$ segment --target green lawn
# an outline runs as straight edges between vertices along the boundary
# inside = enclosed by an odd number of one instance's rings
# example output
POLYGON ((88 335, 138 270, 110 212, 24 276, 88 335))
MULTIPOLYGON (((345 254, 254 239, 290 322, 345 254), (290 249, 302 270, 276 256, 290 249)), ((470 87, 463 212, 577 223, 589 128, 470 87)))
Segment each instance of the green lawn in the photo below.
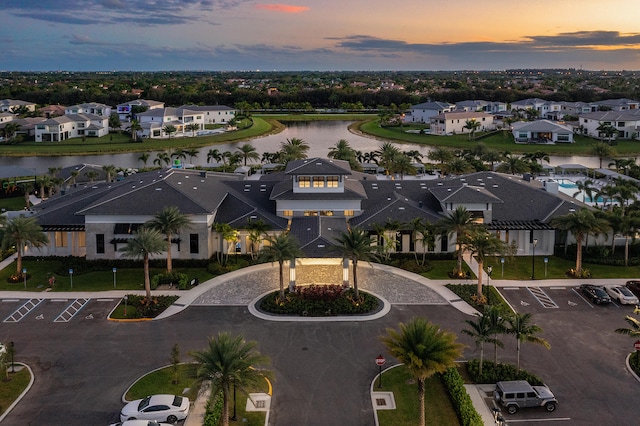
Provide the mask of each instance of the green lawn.
MULTIPOLYGON (((426 134, 407 133, 406 130, 418 127, 414 126, 390 127, 381 128, 377 119, 356 124, 356 128, 363 132, 374 136, 399 142, 407 142, 433 146, 441 146, 456 149, 470 149, 475 147, 478 142, 482 142, 489 148, 493 148, 501 152, 508 151, 515 154, 520 154, 535 151, 543 151, 551 155, 589 155, 589 151, 596 140, 578 135, 574 135, 575 143, 551 145, 516 144, 511 133, 501 132, 483 138, 481 133, 476 133, 476 140, 469 140, 468 134, 462 134, 447 136, 438 136, 426 134)), ((632 140, 619 140, 613 148, 619 156, 634 156, 640 154, 640 142, 632 140)))
MULTIPOLYGON (((9 381, 6 381, 6 376, 0 374, 0 414, 4 413, 8 407, 12 404, 27 387, 31 379, 31 375, 28 369, 24 368, 20 369, 16 369, 15 373, 9 373, 9 381)), ((10 366, 10 363, 6 364, 10 366)))
POLYGON ((204 147, 218 143, 226 143, 252 139, 259 136, 280 131, 284 126, 271 119, 263 119, 255 116, 252 127, 222 134, 198 137, 188 137, 164 139, 144 139, 135 143, 125 133, 115 133, 99 138, 87 138, 83 141, 80 137, 58 142, 39 142, 29 141, 18 144, 4 145, 0 144, 0 156, 57 156, 103 154, 130 152, 140 152, 196 148, 204 147))
MULTIPOLYGON (((40 261, 30 260, 24 260, 22 266, 27 269, 28 278, 26 285, 26 291, 42 291, 48 287, 48 280, 51 275, 55 276, 55 284, 52 291, 61 292, 72 290, 70 277, 67 273, 63 275, 55 273, 61 268, 59 260, 44 260, 40 261)), ((114 289, 114 275, 111 269, 103 271, 96 271, 83 274, 77 273, 73 274, 73 291, 105 291, 114 289)), ((115 288, 119 290, 143 290, 144 278, 142 264, 139 268, 117 268, 115 288)), ((13 290, 23 291, 25 289, 24 282, 16 283, 8 283, 7 278, 12 274, 16 274, 16 263, 14 262, 0 272, 0 291, 13 290)), ((177 272, 187 273, 190 278, 198 278, 201 283, 213 277, 205 268, 173 268, 177 272)), ((164 272, 164 268, 151 268, 151 276, 164 272)))
POLYGON ((25 200, 23 196, 7 198, 0 199, 0 209, 8 211, 20 211, 24 209, 25 205, 25 200))
MULTIPOLYGON (((419 414, 419 405, 417 384, 407 369, 403 366, 399 366, 383 373, 382 380, 382 388, 378 388, 378 382, 375 383, 375 391, 393 392, 397 408, 393 410, 381 410, 377 411, 380 426, 413 426, 418 424, 419 414)), ((439 377, 435 376, 425 382, 425 401, 426 425, 439 426, 448 426, 459 425, 458 419, 449 399, 447 392, 439 377)))

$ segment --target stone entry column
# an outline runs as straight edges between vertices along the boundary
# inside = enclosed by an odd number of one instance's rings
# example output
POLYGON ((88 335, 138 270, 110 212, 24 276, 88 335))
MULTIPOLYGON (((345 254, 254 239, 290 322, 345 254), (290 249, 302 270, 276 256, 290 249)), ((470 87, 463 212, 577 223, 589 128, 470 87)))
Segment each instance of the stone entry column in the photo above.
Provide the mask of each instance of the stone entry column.
POLYGON ((292 292, 295 290, 296 284, 296 273, 295 268, 296 260, 292 258, 289 262, 289 291, 292 292))
POLYGON ((342 269, 343 273, 343 287, 348 289, 349 285, 349 259, 345 258, 343 261, 342 269))

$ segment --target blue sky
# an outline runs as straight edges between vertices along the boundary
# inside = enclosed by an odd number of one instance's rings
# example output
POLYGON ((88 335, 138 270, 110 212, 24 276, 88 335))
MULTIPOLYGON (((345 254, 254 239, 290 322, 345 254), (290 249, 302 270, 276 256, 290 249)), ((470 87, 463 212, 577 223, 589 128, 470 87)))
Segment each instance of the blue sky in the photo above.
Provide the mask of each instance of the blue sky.
POLYGON ((249 0, 1 0, 0 7, 1 70, 32 71, 62 70, 83 71, 236 70, 292 71, 299 70, 456 70, 463 69, 496 70, 511 68, 581 68, 593 70, 640 70, 640 38, 637 0, 538 0, 507 2, 460 0, 407 0, 396 3, 379 0, 301 0, 294 3, 271 3, 249 0))

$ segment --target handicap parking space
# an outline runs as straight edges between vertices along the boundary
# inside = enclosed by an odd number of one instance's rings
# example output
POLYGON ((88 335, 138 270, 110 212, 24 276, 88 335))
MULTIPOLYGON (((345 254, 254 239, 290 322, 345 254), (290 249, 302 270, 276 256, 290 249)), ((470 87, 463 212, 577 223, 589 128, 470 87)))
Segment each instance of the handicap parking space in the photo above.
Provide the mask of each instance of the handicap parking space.
MULTIPOLYGON (((505 299, 519 312, 530 313, 548 312, 553 310, 572 311, 581 311, 594 308, 594 305, 581 294, 577 286, 569 285, 565 286, 540 287, 536 286, 518 287, 508 287, 498 288, 505 299)), ((612 303, 610 307, 619 307, 616 303, 612 303)))
POLYGON ((61 298, 41 299, 6 299, 0 306, 0 312, 3 323, 36 323, 41 322, 66 323, 78 320, 106 320, 107 316, 115 306, 119 303, 119 299, 107 298, 101 299, 71 298, 59 297, 61 298))

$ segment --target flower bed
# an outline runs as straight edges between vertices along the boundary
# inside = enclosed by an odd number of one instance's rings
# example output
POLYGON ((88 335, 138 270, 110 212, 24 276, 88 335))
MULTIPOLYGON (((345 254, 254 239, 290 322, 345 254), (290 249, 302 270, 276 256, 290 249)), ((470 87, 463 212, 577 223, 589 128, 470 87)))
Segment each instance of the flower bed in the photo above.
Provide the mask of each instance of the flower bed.
POLYGON ((355 298, 353 289, 345 289, 339 285, 312 285, 308 286, 298 286, 294 292, 285 291, 285 297, 281 299, 279 291, 271 293, 263 298, 258 305, 261 310, 270 313, 284 315, 310 316, 315 317, 345 315, 360 315, 370 313, 379 309, 381 303, 379 299, 367 293, 360 291, 359 298, 355 298))

